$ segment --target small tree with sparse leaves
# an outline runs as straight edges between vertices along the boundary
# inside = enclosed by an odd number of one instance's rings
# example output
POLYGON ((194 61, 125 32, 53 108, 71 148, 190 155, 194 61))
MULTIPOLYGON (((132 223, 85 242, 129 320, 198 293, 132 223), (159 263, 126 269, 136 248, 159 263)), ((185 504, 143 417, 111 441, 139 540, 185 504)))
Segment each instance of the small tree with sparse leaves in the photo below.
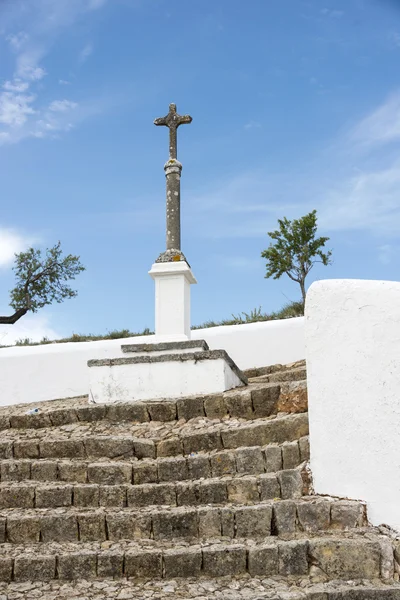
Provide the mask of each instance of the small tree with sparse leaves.
POLYGON ((16 275, 16 286, 10 292, 10 304, 15 311, 14 315, 0 317, 0 324, 13 324, 29 311, 36 312, 41 308, 54 302, 61 303, 66 299, 75 297, 77 292, 69 287, 68 282, 75 279, 77 275, 86 269, 81 264, 78 256, 69 255, 63 256, 60 241, 54 247, 47 249, 43 257, 40 249, 29 248, 26 252, 15 253, 15 264, 13 268, 16 275))
POLYGON ((265 277, 278 279, 285 274, 300 285, 302 300, 304 309, 306 295, 305 282, 307 276, 315 263, 321 263, 326 266, 332 263, 331 259, 332 251, 323 252, 323 249, 329 237, 316 237, 317 231, 317 210, 313 211, 303 217, 290 221, 286 217, 278 221, 279 229, 268 233, 269 237, 275 241, 260 255, 267 260, 266 266, 267 270, 265 277))

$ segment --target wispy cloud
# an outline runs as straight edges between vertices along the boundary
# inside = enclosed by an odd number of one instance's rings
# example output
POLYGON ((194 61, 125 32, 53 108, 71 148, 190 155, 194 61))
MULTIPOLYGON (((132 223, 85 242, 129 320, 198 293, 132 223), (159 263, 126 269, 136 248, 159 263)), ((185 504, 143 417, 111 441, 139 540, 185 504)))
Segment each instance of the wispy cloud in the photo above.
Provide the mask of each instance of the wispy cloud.
MULTIPOLYGON (((78 103, 73 100, 55 100, 49 105, 41 102, 41 88, 36 84, 46 78, 47 72, 44 63, 46 57, 62 31, 73 25, 76 20, 86 14, 99 9, 105 5, 107 0, 45 0, 32 0, 23 11, 19 11, 19 3, 16 3, 3 24, 3 34, 15 59, 14 76, 5 82, 0 89, 0 144, 17 142, 27 137, 40 137, 53 136, 55 131, 68 131, 85 116, 90 115, 87 105, 82 112, 78 103), (73 120, 65 121, 65 113, 74 109, 73 120)), ((92 49, 88 44, 83 50, 83 59, 88 57, 92 49)), ((59 79, 60 84, 64 85, 69 82, 59 79)), ((98 109, 94 106, 93 113, 97 113, 98 109)))
POLYGON ((349 141, 354 143, 360 148, 366 150, 370 150, 377 146, 391 142, 400 140, 400 91, 396 91, 381 105, 370 114, 361 120, 350 132, 349 141))
POLYGON ((321 9, 321 14, 330 18, 337 19, 338 19, 344 16, 344 11, 337 9, 333 9, 325 7, 326 8, 321 9))
POLYGON ((37 240, 29 236, 25 236, 12 229, 0 227, 0 268, 9 267, 13 262, 15 253, 21 252, 37 240))
POLYGON ((378 259, 381 264, 386 265, 390 264, 395 254, 393 246, 389 244, 385 244, 379 247, 378 248, 378 259))
POLYGON ((261 123, 257 121, 252 120, 245 124, 244 128, 247 130, 254 129, 258 129, 262 127, 261 123))
POLYGON ((80 63, 84 63, 90 56, 93 52, 93 46, 91 43, 87 43, 83 48, 80 53, 79 56, 79 61, 80 63))

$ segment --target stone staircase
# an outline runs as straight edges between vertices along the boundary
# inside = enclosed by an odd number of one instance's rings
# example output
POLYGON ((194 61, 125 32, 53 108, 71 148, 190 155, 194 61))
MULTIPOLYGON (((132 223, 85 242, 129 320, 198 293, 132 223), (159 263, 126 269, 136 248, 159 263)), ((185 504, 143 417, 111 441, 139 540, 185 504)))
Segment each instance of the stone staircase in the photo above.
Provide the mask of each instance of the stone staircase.
POLYGON ((192 599, 379 600, 400 600, 397 538, 393 531, 368 525, 365 505, 358 501, 312 495, 312 481, 307 464, 309 456, 306 378, 304 362, 284 367, 279 365, 247 372, 250 386, 213 396, 113 405, 90 405, 86 398, 41 403, 37 414, 26 415, 31 405, 0 408, 0 600, 39 599, 43 600, 192 599))

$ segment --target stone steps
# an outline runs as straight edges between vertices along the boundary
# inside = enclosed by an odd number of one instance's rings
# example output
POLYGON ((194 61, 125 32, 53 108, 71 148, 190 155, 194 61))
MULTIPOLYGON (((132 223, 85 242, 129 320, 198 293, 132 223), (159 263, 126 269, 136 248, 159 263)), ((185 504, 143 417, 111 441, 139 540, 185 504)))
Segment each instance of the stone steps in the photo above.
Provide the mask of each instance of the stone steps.
POLYGON ((211 539, 225 537, 233 539, 258 539, 273 536, 294 536, 305 531, 310 532, 352 529, 366 525, 365 507, 359 502, 304 498, 300 499, 262 501, 252 505, 229 503, 224 497, 215 495, 211 500, 219 500, 218 505, 194 506, 154 506, 118 508, 79 508, 74 506, 46 509, 0 509, 0 543, 22 544, 36 542, 63 542, 112 541, 142 539, 166 540, 179 539, 211 539))
POLYGON ((101 483, 109 485, 116 485, 124 483, 154 483, 216 477, 228 475, 261 474, 296 468, 309 459, 309 441, 307 435, 293 442, 285 442, 280 445, 272 445, 245 447, 229 450, 205 452, 184 456, 137 460, 120 460, 104 459, 100 462, 92 462, 81 459, 62 459, 58 460, 38 459, 0 459, 0 479, 1 483, 31 480, 52 482, 57 481, 83 483, 101 483))
POLYGON ((300 413, 259 419, 252 421, 244 421, 235 419, 219 422, 204 419, 194 425, 189 423, 171 425, 166 422, 158 427, 151 423, 138 426, 126 424, 115 424, 93 423, 35 430, 23 430, 18 433, 14 430, 3 431, 0 443, 0 459, 40 458, 44 459, 57 458, 89 459, 106 458, 151 458, 192 454, 198 452, 274 444, 295 441, 308 435, 308 413, 300 413))
POLYGON ((97 471, 89 464, 88 471, 90 479, 88 483, 79 483, 74 485, 63 483, 43 483, 32 481, 0 484, 0 508, 55 508, 68 506, 87 507, 115 506, 119 507, 130 506, 165 505, 176 506, 210 504, 218 504, 228 502, 252 503, 276 498, 289 499, 301 497, 306 490, 300 470, 285 470, 275 473, 265 473, 255 476, 237 475, 195 480, 179 481, 171 481, 174 472, 166 473, 169 477, 168 482, 140 484, 132 485, 132 465, 118 464, 97 465, 97 471))
POLYGON ((0 556, 0 581, 72 580, 100 578, 117 579, 122 577, 151 580, 199 576, 208 577, 249 576, 267 578, 288 577, 291 582, 319 580, 325 582, 338 579, 349 580, 377 579, 381 577, 382 548, 378 536, 369 538, 354 535, 350 538, 334 536, 309 536, 288 541, 272 539, 249 543, 245 541, 223 541, 211 540, 205 543, 189 544, 180 544, 161 541, 150 543, 143 541, 102 544, 97 543, 41 544, 27 544, 23 546, 3 546, 0 556))

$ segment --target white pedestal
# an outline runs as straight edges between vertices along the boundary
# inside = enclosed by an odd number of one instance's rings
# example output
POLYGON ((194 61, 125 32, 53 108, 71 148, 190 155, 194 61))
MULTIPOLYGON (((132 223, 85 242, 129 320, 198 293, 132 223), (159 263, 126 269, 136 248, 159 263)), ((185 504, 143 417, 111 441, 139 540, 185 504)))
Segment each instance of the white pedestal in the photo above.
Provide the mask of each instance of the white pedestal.
POLYGON ((154 263, 149 273, 155 282, 155 332, 157 339, 164 340, 172 340, 177 341, 190 339, 190 285, 197 282, 188 264, 184 261, 174 262, 154 263))

